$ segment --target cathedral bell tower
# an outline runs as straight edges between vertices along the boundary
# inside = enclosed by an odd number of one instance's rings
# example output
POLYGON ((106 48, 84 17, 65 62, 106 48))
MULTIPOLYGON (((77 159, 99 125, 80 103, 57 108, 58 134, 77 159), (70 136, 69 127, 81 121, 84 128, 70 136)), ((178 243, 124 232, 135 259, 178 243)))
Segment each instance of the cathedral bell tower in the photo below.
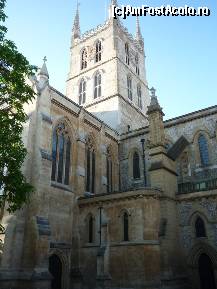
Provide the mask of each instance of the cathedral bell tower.
MULTIPOLYGON (((139 18, 136 19, 136 33, 134 38, 122 24, 120 19, 115 19, 109 16, 105 23, 96 27, 96 28, 81 34, 80 29, 80 25, 79 8, 77 8, 72 31, 71 46, 70 69, 67 80, 66 95, 75 102, 80 105, 120 133, 125 132, 130 128, 135 129, 147 125, 147 119, 146 114, 150 99, 146 77, 145 66, 144 43, 140 27, 139 18)), ((108 9, 111 10, 111 5, 118 5, 116 0, 112 0, 108 9)))

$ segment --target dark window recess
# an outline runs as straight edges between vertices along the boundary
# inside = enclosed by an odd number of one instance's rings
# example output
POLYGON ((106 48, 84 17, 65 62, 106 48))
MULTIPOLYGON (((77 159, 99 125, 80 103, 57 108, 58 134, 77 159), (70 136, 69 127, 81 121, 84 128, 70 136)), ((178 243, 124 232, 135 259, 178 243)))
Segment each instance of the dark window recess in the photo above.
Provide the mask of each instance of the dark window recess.
POLYGON ((95 188, 95 154, 96 153, 92 152, 92 180, 91 193, 94 194, 95 188))
POLYGON ((125 212, 123 215, 123 229, 124 237, 124 241, 129 241, 129 218, 127 213, 125 212))
POLYGON ((198 139, 198 142, 200 154, 201 163, 204 167, 205 166, 209 165, 209 157, 208 146, 207 141, 204 135, 200 135, 198 139))
POLYGON ((140 162, 139 155, 136 151, 133 155, 133 178, 136 179, 140 179, 140 162))
POLYGON ((97 41, 96 45, 95 49, 96 47, 96 51, 95 60, 97 62, 101 61, 102 51, 102 45, 101 41, 97 41))
POLYGON ((129 65, 130 63, 129 49, 129 46, 127 42, 125 45, 125 50, 126 60, 126 64, 129 65))
POLYGON ((201 217, 198 217, 195 222, 195 227, 196 237, 198 238, 202 237, 206 237, 206 231, 204 222, 201 217))
POLYGON ((88 144, 87 143, 86 154, 86 191, 91 193, 94 194, 95 190, 95 165, 96 167, 95 160, 95 153, 93 149, 88 146, 88 144))
POLYGON ((94 217, 90 216, 88 222, 88 231, 89 235, 88 236, 88 241, 89 243, 93 243, 93 225, 94 221, 93 223, 93 218, 94 217))
POLYGON ((81 69, 83 69, 87 68, 87 53, 86 49, 83 49, 82 53, 81 54, 81 69))
POLYGON ((112 161, 110 157, 107 157, 107 168, 106 166, 107 172, 107 193, 112 193, 113 191, 113 178, 112 165, 112 161))

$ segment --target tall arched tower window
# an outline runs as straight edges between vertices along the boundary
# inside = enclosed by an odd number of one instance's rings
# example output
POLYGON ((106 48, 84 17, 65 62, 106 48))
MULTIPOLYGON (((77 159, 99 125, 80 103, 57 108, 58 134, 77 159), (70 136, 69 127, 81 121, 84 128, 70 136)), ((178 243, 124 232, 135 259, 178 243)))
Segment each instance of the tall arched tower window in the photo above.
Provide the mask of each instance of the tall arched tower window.
POLYGON ((95 153, 93 145, 90 139, 88 139, 86 143, 86 191, 91 193, 94 194, 95 190, 95 153))
POLYGON ((87 52, 86 48, 84 48, 81 53, 81 69, 83 69, 87 68, 87 52))
POLYGON ((133 157, 133 178, 136 179, 140 179, 140 160, 138 152, 134 152, 133 157))
POLYGON ((71 159, 70 161, 71 149, 71 141, 65 126, 62 122, 54 130, 53 134, 52 151, 52 171, 51 180, 65 185, 69 185, 70 165, 71 159))
POLYGON ((127 213, 128 212, 124 212, 123 217, 123 240, 125 241, 129 241, 129 217, 127 213))
POLYGON ((111 152, 109 147, 108 149, 107 152, 107 157, 106 161, 107 161, 106 165, 107 175, 107 193, 112 193, 113 191, 113 165, 111 152))
POLYGON ((141 110, 142 108, 142 96, 141 87, 139 83, 137 86, 137 91, 138 101, 138 105, 141 110))
POLYGON ((128 43, 125 43, 125 49, 126 63, 127 64, 129 65, 130 63, 129 49, 129 47, 128 43))
POLYGON ((207 140, 203 134, 200 134, 198 140, 199 149, 200 155, 201 163, 203 166, 207 166, 209 163, 209 158, 208 145, 207 140))
POLYGON ((128 75, 127 78, 127 83, 128 97, 131 101, 132 99, 132 79, 130 75, 128 75))
POLYGON ((136 74, 140 75, 138 74, 140 74, 139 63, 139 57, 137 53, 135 57, 136 70, 136 74))
POLYGON ((204 222, 202 218, 201 217, 197 217, 196 221, 195 222, 195 229, 196 237, 198 238, 202 237, 206 237, 206 231, 204 222))
POLYGON ((99 39, 96 43, 95 48, 96 52, 95 57, 95 62, 97 62, 101 61, 102 51, 102 44, 100 40, 99 39))
POLYGON ((96 98, 101 97, 102 91, 101 84, 102 78, 100 73, 98 72, 97 72, 94 77, 94 98, 96 98))
POLYGON ((79 105, 81 105, 85 103, 86 101, 86 82, 83 78, 80 82, 79 89, 79 105))

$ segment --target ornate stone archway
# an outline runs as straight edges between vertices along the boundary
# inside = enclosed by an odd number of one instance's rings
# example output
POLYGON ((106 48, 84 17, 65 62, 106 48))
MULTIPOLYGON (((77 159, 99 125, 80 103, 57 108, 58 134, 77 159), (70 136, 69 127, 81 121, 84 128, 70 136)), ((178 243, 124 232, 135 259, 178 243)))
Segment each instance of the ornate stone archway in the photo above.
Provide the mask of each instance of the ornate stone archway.
MULTIPOLYGON (((207 288, 200 284, 202 283, 204 279, 204 274, 202 277, 201 273, 203 268, 205 268, 205 261, 204 263, 202 259, 206 259, 207 263, 210 267, 209 270, 211 271, 206 273, 210 276, 209 280, 210 284, 213 282, 210 279, 213 276, 214 281, 215 285, 212 285, 212 289, 213 289, 217 288, 216 286, 217 282, 217 252, 211 245, 204 241, 198 241, 192 248, 189 255, 188 259, 188 263, 190 270, 190 276, 193 286, 193 288, 196 288, 201 289, 201 285, 203 289, 207 288)), ((206 287, 209 288, 211 285, 210 286, 206 287)))

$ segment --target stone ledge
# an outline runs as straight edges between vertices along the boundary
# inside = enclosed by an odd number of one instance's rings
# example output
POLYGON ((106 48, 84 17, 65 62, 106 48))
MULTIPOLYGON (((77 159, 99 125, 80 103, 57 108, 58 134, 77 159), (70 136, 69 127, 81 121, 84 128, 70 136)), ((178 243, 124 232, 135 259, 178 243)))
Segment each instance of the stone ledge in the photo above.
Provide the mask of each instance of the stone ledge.
POLYGON ((92 203, 108 202, 108 201, 112 202, 118 200, 129 199, 146 198, 150 197, 155 198, 159 198, 161 195, 161 190, 157 189, 147 188, 143 188, 145 189, 140 189, 135 191, 119 192, 117 192, 109 194, 108 193, 104 194, 96 195, 88 197, 80 197, 78 200, 78 204, 80 207, 83 206, 88 205, 92 203))

